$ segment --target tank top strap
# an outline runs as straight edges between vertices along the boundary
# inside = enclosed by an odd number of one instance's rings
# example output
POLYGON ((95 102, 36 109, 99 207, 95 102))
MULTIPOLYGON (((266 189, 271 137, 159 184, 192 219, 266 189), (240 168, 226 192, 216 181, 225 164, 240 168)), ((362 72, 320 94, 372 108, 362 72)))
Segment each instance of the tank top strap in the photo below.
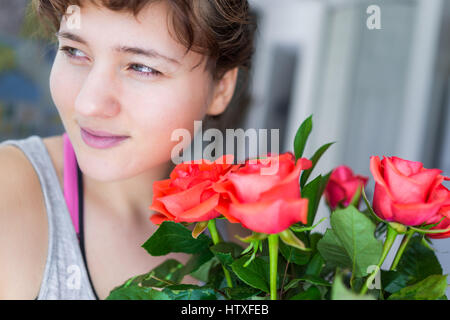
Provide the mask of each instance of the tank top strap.
POLYGON ((79 219, 79 210, 78 187, 77 162, 73 147, 67 134, 68 133, 63 133, 64 149, 64 196, 67 204, 74 228, 79 239, 80 232, 79 219))

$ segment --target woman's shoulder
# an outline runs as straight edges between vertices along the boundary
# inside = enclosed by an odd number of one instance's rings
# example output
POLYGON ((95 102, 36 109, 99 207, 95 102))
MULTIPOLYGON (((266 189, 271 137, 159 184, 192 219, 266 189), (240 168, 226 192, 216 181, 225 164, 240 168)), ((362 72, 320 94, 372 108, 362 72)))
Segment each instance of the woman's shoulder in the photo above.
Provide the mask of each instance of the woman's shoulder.
MULTIPOLYGON (((10 144, 0 145, 0 174, 4 173, 18 185, 25 183, 31 187, 32 189, 33 185, 29 183, 29 179, 28 178, 34 175, 37 176, 31 163, 22 150, 10 144)), ((63 135, 55 136, 40 138, 44 144, 52 162, 52 164, 57 174, 61 188, 63 185, 63 176, 64 154, 63 135)), ((2 183, 0 179, 0 189, 9 183, 2 183)))
MULTIPOLYGON (((45 266, 48 247, 48 224, 45 203, 38 175, 26 155, 17 147, 8 144, 0 146, 0 225, 2 230, 0 234, 0 299, 33 299, 39 291, 45 266)), ((42 139, 50 153, 54 158, 53 162, 57 163, 58 146, 56 137, 42 139)))

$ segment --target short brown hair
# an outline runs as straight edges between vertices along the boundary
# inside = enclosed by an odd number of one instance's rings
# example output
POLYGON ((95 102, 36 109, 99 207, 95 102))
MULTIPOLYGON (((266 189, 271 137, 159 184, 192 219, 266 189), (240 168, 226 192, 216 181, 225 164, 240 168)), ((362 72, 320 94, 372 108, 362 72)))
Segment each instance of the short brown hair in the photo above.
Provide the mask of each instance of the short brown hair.
MULTIPOLYGON (((248 75, 251 65, 252 56, 254 52, 254 32, 256 28, 256 23, 252 17, 247 0, 92 0, 93 5, 102 6, 114 11, 123 11, 130 12, 137 16, 140 11, 149 4, 161 1, 167 1, 171 9, 172 25, 175 31, 177 40, 186 47, 187 51, 191 50, 204 55, 208 57, 207 67, 215 80, 221 79, 228 70, 238 67, 248 75)), ((59 30, 61 20, 70 5, 77 5, 82 7, 83 0, 32 0, 33 9, 45 27, 46 31, 54 32, 59 30)))

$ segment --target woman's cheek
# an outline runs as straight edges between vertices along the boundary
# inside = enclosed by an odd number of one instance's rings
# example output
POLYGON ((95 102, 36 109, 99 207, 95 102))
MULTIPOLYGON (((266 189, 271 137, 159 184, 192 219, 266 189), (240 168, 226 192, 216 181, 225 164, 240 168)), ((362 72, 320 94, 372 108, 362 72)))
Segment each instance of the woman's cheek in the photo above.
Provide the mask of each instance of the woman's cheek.
POLYGON ((139 147, 145 155, 143 158, 150 158, 154 161, 159 162, 169 161, 172 156, 172 150, 178 146, 188 147, 192 140, 194 135, 194 121, 203 119, 205 111, 204 110, 205 98, 199 91, 191 91, 189 95, 182 87, 172 87, 169 90, 165 88, 159 91, 153 90, 145 100, 140 99, 140 103, 135 112, 129 112, 130 123, 136 125, 136 133, 139 132, 139 147), (151 101, 151 103, 142 103, 142 101, 151 101))
POLYGON ((65 124, 66 117, 70 111, 76 98, 80 82, 79 75, 71 70, 63 60, 64 59, 59 52, 54 61, 50 75, 50 91, 55 105, 61 117, 61 119, 65 124))
POLYGON ((207 99, 206 92, 200 88, 204 87, 203 83, 196 82, 196 86, 191 86, 192 79, 183 81, 175 79, 167 82, 167 86, 158 86, 153 88, 149 87, 147 97, 140 97, 140 101, 139 112, 133 112, 131 115, 136 123, 140 123, 140 127, 146 131, 159 132, 158 136, 164 139, 159 141, 170 141, 171 134, 177 129, 187 129, 192 135, 194 128, 194 121, 203 119, 206 113, 207 99))

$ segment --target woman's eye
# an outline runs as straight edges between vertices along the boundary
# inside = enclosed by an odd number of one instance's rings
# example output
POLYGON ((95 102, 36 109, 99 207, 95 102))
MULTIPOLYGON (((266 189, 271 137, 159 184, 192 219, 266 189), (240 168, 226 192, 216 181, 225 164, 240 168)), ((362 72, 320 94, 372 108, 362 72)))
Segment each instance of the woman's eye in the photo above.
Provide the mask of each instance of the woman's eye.
MULTIPOLYGON (((132 71, 138 74, 138 76, 145 77, 145 78, 156 77, 163 75, 162 73, 157 70, 154 69, 141 64, 134 63, 129 66, 129 67, 132 71)), ((61 51, 68 57, 71 59, 75 59, 78 60, 82 59, 86 57, 83 52, 77 49, 72 47, 65 46, 58 49, 61 51)))
POLYGON ((162 73, 152 68, 148 67, 144 65, 138 64, 132 64, 131 63, 130 68, 140 76, 147 77, 156 77, 162 75, 162 73))
POLYGON ((81 58, 85 57, 85 56, 82 51, 79 50, 75 48, 65 46, 58 49, 61 51, 67 56, 70 58, 78 59, 81 58))

